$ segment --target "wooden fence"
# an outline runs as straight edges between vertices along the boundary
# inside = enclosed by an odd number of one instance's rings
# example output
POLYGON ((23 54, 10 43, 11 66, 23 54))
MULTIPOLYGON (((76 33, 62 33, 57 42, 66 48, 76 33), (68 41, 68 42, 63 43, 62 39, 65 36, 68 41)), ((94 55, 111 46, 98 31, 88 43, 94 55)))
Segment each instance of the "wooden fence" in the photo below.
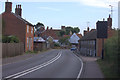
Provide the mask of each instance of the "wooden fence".
POLYGON ((11 57, 23 54, 24 52, 24 44, 22 43, 2 43, 2 56, 3 58, 7 57, 11 57))

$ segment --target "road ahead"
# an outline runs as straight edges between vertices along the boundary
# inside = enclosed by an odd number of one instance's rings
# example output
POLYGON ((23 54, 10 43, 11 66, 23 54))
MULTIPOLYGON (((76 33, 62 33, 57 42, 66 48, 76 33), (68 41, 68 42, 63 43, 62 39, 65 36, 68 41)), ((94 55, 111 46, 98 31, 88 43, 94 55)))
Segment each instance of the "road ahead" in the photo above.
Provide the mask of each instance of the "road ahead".
POLYGON ((6 65, 3 66, 3 78, 76 78, 80 77, 80 76, 82 69, 82 61, 74 54, 69 50, 53 50, 48 52, 47 52, 43 54, 40 54, 26 60, 21 61, 14 63, 6 65))

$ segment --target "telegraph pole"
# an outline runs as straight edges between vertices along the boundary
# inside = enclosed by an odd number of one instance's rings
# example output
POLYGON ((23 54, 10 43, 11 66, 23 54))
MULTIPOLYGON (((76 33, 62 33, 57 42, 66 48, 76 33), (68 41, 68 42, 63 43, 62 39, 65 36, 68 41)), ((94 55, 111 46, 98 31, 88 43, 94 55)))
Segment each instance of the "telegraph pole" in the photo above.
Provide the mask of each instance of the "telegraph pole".
POLYGON ((113 6, 112 5, 108 5, 111 7, 110 13, 111 11, 111 19, 113 16, 113 6))

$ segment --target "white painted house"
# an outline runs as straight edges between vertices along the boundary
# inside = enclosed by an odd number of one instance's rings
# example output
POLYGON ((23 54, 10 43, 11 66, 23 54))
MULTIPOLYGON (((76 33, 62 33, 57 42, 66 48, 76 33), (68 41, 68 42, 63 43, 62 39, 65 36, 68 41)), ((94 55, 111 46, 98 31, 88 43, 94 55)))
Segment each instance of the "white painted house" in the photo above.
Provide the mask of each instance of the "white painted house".
POLYGON ((75 33, 70 37, 69 42, 73 44, 78 44, 79 43, 78 40, 80 40, 80 37, 78 36, 79 34, 78 35, 75 33))

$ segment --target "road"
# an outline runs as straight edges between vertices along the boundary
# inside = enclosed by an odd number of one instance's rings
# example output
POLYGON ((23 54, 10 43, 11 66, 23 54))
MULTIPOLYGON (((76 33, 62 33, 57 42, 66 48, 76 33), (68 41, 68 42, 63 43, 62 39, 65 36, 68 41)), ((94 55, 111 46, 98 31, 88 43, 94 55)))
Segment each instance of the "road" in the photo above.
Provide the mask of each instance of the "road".
POLYGON ((14 63, 5 65, 3 65, 3 78, 11 79, 14 78, 78 78, 80 77, 83 65, 83 64, 80 58, 79 58, 69 50, 54 50, 47 52, 43 54, 40 54, 31 58, 14 63))

